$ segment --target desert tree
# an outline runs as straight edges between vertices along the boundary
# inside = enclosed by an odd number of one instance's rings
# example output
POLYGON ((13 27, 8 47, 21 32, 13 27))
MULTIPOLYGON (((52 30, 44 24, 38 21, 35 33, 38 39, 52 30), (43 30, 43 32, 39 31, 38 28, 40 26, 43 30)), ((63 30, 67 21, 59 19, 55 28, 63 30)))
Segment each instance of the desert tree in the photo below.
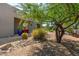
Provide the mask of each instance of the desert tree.
POLYGON ((20 12, 24 18, 31 18, 35 21, 37 21, 41 26, 42 22, 49 21, 51 21, 52 25, 52 28, 55 30, 56 34, 56 38, 58 43, 61 43, 61 40, 63 36, 65 33, 65 31, 69 30, 70 27, 74 25, 76 26, 74 27, 77 27, 79 22, 78 17, 79 19, 79 4, 74 4, 68 3, 70 4, 66 3, 65 4, 51 3, 39 3, 41 4, 33 3, 23 3, 25 4, 20 4, 20 6, 21 10, 19 10, 19 14, 20 12))

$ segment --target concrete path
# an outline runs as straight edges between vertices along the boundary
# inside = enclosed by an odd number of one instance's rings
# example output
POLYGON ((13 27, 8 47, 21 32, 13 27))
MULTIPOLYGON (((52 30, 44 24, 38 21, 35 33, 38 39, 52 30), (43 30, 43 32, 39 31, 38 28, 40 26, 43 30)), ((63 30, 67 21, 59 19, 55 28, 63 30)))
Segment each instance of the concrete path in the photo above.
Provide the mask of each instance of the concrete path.
POLYGON ((22 39, 21 38, 20 36, 14 36, 12 37, 0 38, 0 45, 11 42, 18 40, 22 39))

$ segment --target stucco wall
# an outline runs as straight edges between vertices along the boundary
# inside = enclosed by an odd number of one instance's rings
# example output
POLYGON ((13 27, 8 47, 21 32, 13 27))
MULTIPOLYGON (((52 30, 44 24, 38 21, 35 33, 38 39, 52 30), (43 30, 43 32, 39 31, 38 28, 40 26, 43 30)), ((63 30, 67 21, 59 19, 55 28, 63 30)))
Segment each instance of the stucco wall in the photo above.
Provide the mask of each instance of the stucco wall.
POLYGON ((7 4, 0 3, 0 37, 2 37, 9 36, 14 34, 14 18, 16 15, 16 13, 15 8, 14 8, 7 4))

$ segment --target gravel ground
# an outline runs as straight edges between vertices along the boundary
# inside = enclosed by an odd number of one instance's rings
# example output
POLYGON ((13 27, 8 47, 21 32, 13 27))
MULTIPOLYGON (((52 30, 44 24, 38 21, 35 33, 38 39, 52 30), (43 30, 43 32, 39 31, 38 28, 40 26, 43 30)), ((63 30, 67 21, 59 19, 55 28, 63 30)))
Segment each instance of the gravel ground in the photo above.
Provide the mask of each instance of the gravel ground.
POLYGON ((48 37, 47 35, 48 40, 44 42, 42 42, 34 41, 32 37, 30 37, 26 40, 20 40, 12 42, 7 43, 0 46, 0 55, 3 56, 79 56, 79 38, 76 38, 68 35, 64 35, 63 39, 61 44, 57 43, 56 42, 55 37, 55 33, 48 33, 48 37))

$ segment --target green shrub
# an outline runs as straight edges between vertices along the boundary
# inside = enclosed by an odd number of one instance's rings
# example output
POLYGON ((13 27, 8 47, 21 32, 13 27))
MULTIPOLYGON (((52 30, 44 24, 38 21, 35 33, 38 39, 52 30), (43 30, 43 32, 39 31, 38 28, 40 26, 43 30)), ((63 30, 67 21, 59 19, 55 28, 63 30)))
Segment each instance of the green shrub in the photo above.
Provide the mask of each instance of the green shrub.
POLYGON ((38 29, 34 29, 32 33, 33 38, 36 40, 41 41, 45 41, 46 40, 45 37, 46 33, 47 33, 44 29, 40 28, 36 28, 38 29))

